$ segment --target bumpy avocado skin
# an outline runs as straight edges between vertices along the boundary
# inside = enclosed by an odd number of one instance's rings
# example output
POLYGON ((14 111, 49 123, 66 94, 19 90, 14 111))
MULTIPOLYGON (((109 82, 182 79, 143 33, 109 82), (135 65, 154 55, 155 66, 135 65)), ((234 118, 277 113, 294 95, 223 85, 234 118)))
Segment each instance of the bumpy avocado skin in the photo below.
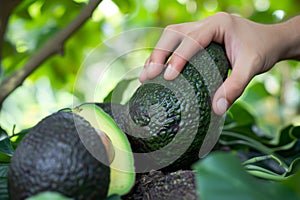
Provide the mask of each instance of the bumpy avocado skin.
POLYGON ((15 200, 21 200, 43 191, 55 191, 72 198, 77 199, 102 199, 106 197, 110 180, 110 171, 109 167, 103 164, 93 157, 87 150, 80 139, 78 132, 84 136, 88 136, 89 143, 92 147, 102 158, 107 164, 107 157, 103 143, 100 141, 96 131, 87 121, 80 117, 69 112, 57 112, 47 117, 38 123, 25 137, 16 149, 11 161, 8 174, 8 183, 10 199, 15 200))
POLYGON ((138 181, 136 190, 132 196, 128 197, 128 199, 132 199, 139 200, 137 199, 150 200, 163 200, 167 199, 178 200, 197 200, 199 199, 196 188, 195 174, 189 170, 181 170, 174 172, 165 174, 160 171, 152 171, 148 174, 142 176, 140 180, 138 181))
POLYGON ((139 87, 133 95, 129 102, 129 112, 131 120, 126 121, 126 133, 130 133, 129 138, 132 144, 133 151, 140 153, 147 153, 156 151, 166 147, 163 153, 154 156, 150 155, 147 162, 152 163, 158 163, 153 167, 166 166, 168 170, 174 170, 186 168, 200 158, 198 154, 210 124, 212 118, 217 120, 217 116, 212 111, 211 101, 216 90, 222 83, 227 76, 230 66, 223 47, 215 43, 211 43, 205 50, 198 53, 186 64, 179 77, 172 81, 166 81, 163 77, 163 73, 154 79, 146 82, 139 87), (182 155, 179 157, 175 156, 182 155))

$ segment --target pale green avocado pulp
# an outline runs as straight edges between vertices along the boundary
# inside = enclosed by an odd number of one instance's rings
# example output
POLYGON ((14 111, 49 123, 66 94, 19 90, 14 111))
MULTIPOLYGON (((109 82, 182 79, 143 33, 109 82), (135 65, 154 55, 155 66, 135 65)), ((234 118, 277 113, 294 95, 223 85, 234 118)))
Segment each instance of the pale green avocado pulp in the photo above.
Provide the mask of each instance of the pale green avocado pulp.
POLYGON ((120 129, 111 117, 105 112, 100 108, 93 103, 85 103, 78 106, 73 109, 73 112, 81 116, 86 120, 96 129, 98 129, 104 132, 110 140, 113 146, 114 150, 114 158, 110 165, 110 183, 109 187, 108 196, 114 194, 123 195, 129 192, 133 186, 135 181, 135 175, 134 160, 133 155, 130 144, 126 136, 120 129))

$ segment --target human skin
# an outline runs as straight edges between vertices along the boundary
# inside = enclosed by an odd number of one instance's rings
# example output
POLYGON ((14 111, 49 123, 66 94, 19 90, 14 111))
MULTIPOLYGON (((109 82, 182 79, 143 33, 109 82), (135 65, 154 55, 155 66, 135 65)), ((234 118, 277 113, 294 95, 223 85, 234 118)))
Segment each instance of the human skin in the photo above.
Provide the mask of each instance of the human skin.
POLYGON ((294 17, 284 22, 276 24, 261 24, 233 15, 227 13, 221 12, 200 21, 170 25, 165 28, 160 38, 150 56, 147 60, 139 79, 142 82, 155 77, 162 72, 165 67, 164 77, 167 81, 175 79, 189 59, 198 51, 208 46, 212 41, 217 43, 224 44, 227 56, 232 66, 232 70, 229 76, 215 93, 213 100, 213 109, 216 114, 223 115, 226 111, 243 92, 246 87, 255 75, 268 71, 279 61, 290 59, 300 60, 300 16, 294 17))

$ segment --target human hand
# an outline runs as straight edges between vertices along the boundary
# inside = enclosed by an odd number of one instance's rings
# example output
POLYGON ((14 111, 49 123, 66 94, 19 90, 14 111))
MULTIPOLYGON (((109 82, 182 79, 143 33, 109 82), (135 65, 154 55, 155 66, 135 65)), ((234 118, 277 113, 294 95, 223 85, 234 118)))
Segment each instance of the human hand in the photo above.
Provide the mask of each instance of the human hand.
POLYGON ((167 66, 163 77, 167 80, 175 79, 182 69, 187 61, 199 50, 206 47, 212 41, 225 45, 226 53, 229 60, 232 66, 232 71, 230 75, 216 92, 213 99, 213 108, 215 113, 219 115, 223 115, 230 106, 242 93, 254 76, 270 69, 276 62, 285 58, 288 54, 289 48, 293 44, 283 40, 289 38, 290 27, 287 23, 268 25, 256 23, 243 18, 225 13, 218 13, 201 21, 199 21, 167 26, 156 46, 146 63, 140 77, 141 82, 153 78, 162 72, 164 67, 167 66))

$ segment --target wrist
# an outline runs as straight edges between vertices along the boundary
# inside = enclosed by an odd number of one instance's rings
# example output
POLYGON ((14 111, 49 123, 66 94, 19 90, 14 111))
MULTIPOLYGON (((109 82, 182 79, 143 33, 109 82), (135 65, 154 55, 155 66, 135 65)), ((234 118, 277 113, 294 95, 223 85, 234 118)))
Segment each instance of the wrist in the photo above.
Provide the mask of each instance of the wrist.
POLYGON ((291 59, 300 60, 300 16, 291 19, 278 25, 278 28, 280 32, 280 39, 279 44, 282 45, 278 48, 281 48, 281 52, 278 61, 283 60, 291 59))

